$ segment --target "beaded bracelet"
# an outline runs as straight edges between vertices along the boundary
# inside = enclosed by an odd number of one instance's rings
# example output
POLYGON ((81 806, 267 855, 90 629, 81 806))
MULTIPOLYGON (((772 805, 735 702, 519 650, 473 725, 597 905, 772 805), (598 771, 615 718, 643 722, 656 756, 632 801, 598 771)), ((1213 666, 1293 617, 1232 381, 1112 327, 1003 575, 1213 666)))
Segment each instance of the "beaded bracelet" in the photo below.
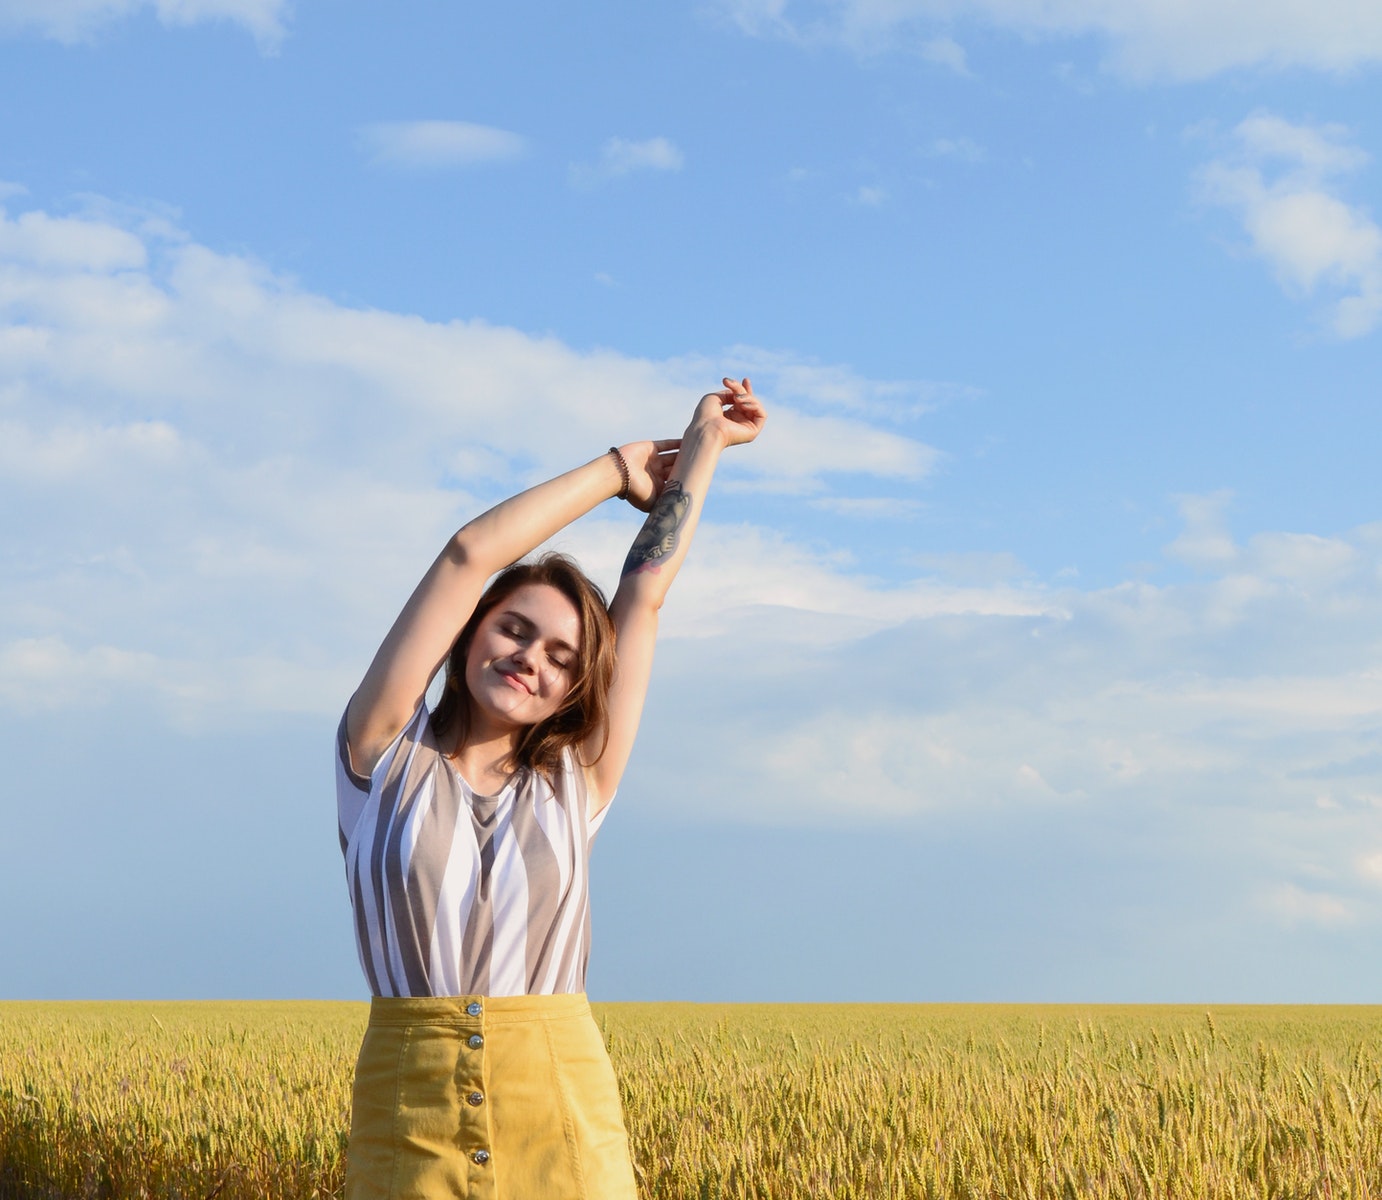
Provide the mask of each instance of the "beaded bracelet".
POLYGON ((627 500, 630 486, 630 474, 628 465, 620 450, 612 445, 608 452, 615 457, 616 464, 621 476, 622 486, 617 496, 618 500, 627 500))

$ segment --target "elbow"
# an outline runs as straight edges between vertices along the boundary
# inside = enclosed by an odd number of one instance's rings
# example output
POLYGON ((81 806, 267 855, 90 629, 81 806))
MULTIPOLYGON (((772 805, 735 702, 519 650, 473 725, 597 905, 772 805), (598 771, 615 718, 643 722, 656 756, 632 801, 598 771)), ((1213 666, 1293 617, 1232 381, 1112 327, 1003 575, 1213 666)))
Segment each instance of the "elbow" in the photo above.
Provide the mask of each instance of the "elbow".
POLYGON ((452 535, 443 551, 443 556, 451 566, 460 568, 475 564, 478 559, 476 542, 473 534, 467 525, 452 535))
POLYGON ((668 589, 665 583, 657 578, 656 574, 646 571, 638 571, 624 577, 620 584, 615 600, 626 610, 639 610, 656 615, 661 611, 667 595, 668 589))

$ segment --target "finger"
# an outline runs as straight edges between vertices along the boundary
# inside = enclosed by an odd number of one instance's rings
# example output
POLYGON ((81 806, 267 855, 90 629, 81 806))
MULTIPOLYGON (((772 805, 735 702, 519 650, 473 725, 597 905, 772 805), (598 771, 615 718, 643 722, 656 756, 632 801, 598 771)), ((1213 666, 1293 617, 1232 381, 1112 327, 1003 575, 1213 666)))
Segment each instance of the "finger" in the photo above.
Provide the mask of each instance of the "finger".
POLYGON ((679 449, 681 444, 682 439, 678 438, 669 439, 655 440, 653 444, 656 453, 661 454, 679 449))

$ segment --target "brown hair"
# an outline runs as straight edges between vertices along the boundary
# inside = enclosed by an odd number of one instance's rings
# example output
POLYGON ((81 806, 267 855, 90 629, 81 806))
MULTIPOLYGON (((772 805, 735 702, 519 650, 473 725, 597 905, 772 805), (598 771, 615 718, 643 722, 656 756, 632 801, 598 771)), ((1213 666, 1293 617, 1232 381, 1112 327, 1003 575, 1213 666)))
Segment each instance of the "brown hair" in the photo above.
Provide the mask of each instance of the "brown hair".
POLYGON ((511 766, 533 769, 550 778, 560 767, 564 750, 578 748, 598 735, 601 754, 608 739, 608 698, 615 670, 615 633, 603 593, 568 556, 551 551, 535 560, 513 564, 494 577, 449 651, 446 662, 445 690, 430 719, 440 743, 451 733, 457 747, 464 745, 471 719, 470 696, 465 681, 466 660, 478 626, 487 615, 520 588, 529 585, 546 585, 554 588, 572 602, 580 618, 580 643, 573 668, 570 688, 559 709, 544 721, 524 729, 513 754, 511 766))

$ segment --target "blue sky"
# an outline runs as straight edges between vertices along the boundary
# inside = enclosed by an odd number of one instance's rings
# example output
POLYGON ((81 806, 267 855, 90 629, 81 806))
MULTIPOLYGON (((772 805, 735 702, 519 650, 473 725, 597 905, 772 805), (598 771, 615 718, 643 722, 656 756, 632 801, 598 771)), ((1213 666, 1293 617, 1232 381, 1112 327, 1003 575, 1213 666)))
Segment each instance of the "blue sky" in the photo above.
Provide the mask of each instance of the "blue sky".
MULTIPOLYGON (((1170 5, 1162 0, 728 0, 686 4, 370 4, 267 0, 0 0, 0 511, 7 513, 0 609, 6 846, 0 992, 13 997, 362 996, 334 827, 330 739, 341 708, 397 608, 448 532, 495 499, 626 439, 675 435, 698 394, 725 373, 750 373, 773 414, 760 445, 727 456, 691 559, 669 602, 644 735, 596 854, 592 995, 600 999, 1373 1001, 1382 989, 1382 516, 1376 483, 1382 236, 1377 216, 1382 15, 1345 0, 1170 5)), ((638 521, 609 505, 558 539, 609 586, 638 521)))

